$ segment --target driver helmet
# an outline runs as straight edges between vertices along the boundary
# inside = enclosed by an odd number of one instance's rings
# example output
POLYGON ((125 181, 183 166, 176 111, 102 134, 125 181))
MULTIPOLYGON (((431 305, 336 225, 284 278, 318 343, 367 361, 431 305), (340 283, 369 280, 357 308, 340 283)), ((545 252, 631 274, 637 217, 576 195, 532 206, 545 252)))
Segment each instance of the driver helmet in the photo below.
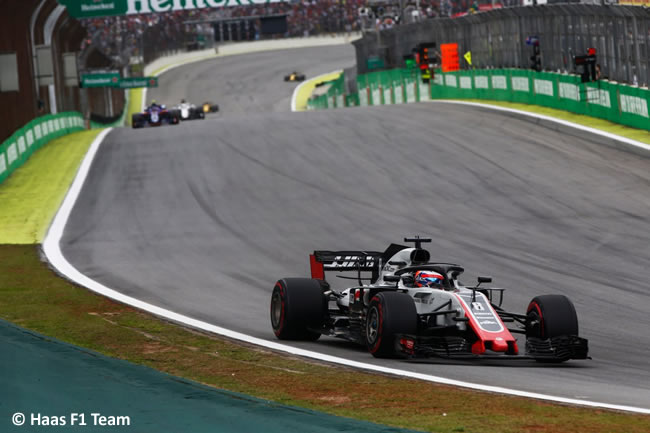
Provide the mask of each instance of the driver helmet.
POLYGON ((433 287, 442 285, 444 279, 443 275, 440 274, 434 271, 420 270, 416 272, 414 278, 416 287, 433 287))
POLYGON ((181 103, 186 103, 186 100, 185 99, 181 99, 181 103))
POLYGON ((152 101, 151 99, 151 104, 150 104, 151 106, 156 105, 156 101, 154 98, 152 101))

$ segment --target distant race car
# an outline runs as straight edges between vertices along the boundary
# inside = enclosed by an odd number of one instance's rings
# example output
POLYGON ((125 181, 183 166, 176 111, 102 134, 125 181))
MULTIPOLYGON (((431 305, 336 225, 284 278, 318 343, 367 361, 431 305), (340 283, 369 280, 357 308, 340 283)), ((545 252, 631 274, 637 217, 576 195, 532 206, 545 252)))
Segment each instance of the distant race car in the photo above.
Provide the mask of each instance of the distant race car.
POLYGON ((272 291, 270 310, 272 328, 277 338, 284 340, 316 340, 322 335, 340 338, 364 345, 374 357, 414 357, 531 359, 541 362, 558 362, 588 358, 588 341, 578 336, 578 318, 573 304, 565 295, 545 295, 533 297, 524 314, 507 312, 501 307, 504 289, 481 287, 482 283, 491 283, 492 277, 479 277, 476 286, 463 286, 458 279, 464 269, 457 264, 430 262, 430 253, 420 246, 432 239, 414 237, 403 241, 414 243, 415 247, 392 244, 383 252, 363 251, 316 251, 310 256, 311 278, 286 278, 278 281, 272 291), (336 275, 341 278, 357 280, 357 284, 343 290, 333 289, 325 278, 325 272, 356 272, 355 276, 336 275), (513 333, 525 334, 525 355, 521 355, 513 333), (506 323, 519 325, 508 329, 506 323))
POLYGON ((168 110, 165 105, 159 105, 154 103, 145 109, 145 111, 141 113, 134 113, 132 116, 132 127, 135 129, 150 126, 175 125, 179 123, 181 115, 179 110, 175 109, 168 110))
POLYGON ((284 79, 285 82, 292 81, 304 81, 305 79, 305 75, 300 73, 296 71, 293 72, 285 76, 284 79))
POLYGON ((205 114, 210 113, 214 113, 219 111, 219 107, 218 105, 208 101, 202 104, 202 109, 205 114))
POLYGON ((193 104, 189 103, 184 100, 182 100, 180 104, 174 108, 180 112, 180 119, 182 120, 205 119, 205 114, 202 108, 200 108, 193 104))

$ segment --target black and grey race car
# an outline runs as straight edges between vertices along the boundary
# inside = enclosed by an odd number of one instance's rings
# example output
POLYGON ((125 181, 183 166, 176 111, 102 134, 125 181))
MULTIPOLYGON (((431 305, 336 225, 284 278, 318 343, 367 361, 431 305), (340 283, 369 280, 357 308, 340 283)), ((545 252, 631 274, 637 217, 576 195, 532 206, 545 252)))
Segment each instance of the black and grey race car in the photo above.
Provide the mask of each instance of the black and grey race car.
POLYGON ((168 110, 165 105, 159 105, 154 103, 148 107, 141 113, 134 113, 132 116, 132 127, 135 129, 150 126, 177 125, 180 121, 180 117, 181 115, 179 110, 175 109, 168 110))
POLYGON ((542 362, 559 362, 588 358, 588 341, 578 336, 578 317, 573 303, 565 295, 541 295, 533 298, 524 313, 511 313, 502 308, 504 289, 481 286, 492 282, 492 277, 479 277, 476 285, 466 287, 458 280, 465 269, 457 264, 430 261, 430 253, 421 247, 431 239, 416 237, 403 239, 408 243, 415 243, 414 247, 392 244, 384 251, 315 251, 310 256, 311 278, 286 278, 278 280, 273 289, 270 308, 271 324, 276 337, 282 340, 316 340, 322 335, 341 338, 364 345, 374 357, 415 357, 532 359, 542 362), (355 272, 356 276, 336 275, 341 278, 356 280, 357 284, 343 290, 335 290, 324 277, 326 272, 355 272), (513 334, 525 336, 525 355, 520 354, 518 343, 513 334))
POLYGON ((296 71, 293 72, 285 76, 284 79, 285 82, 296 81, 304 81, 306 77, 305 76, 305 75, 300 73, 296 71))

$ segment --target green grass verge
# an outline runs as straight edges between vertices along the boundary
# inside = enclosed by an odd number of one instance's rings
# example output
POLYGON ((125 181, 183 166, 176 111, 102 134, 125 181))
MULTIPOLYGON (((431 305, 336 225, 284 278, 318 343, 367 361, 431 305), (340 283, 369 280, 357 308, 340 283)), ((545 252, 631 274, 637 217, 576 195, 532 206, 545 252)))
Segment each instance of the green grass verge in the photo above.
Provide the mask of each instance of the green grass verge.
POLYGON ((464 101, 473 102, 515 109, 553 117, 581 125, 597 129, 648 144, 650 144, 650 131, 638 129, 622 125, 605 120, 583 115, 575 114, 567 111, 539 106, 526 104, 500 101, 473 99, 463 100, 464 101))
POLYGON ((100 130, 91 130, 71 134, 54 140, 33 154, 27 162, 0 185, 0 244, 32 244, 41 242, 73 179, 81 162, 94 138, 99 134, 100 130))
POLYGON ((57 277, 39 258, 37 245, 3 245, 0 251, 0 317, 24 327, 64 341, 216 387, 275 401, 330 413, 394 426, 441 433, 465 432, 498 433, 555 433, 571 431, 577 433, 648 433, 650 417, 566 406, 526 399, 466 390, 414 380, 367 373, 302 360, 239 344, 167 323, 150 315, 98 296, 57 277))

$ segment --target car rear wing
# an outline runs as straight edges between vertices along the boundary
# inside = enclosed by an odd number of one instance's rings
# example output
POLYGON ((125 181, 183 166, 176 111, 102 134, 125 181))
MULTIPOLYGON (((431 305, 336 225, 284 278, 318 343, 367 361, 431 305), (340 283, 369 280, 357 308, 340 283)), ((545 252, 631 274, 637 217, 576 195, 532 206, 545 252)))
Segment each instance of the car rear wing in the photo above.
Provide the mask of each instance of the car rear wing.
POLYGON ((370 272, 371 276, 370 280, 372 284, 379 278, 380 272, 384 264, 396 253, 408 247, 398 244, 391 243, 384 252, 372 251, 347 250, 337 251, 316 250, 310 257, 311 278, 325 280, 325 272, 332 271, 345 272, 349 272, 353 271, 357 272, 357 278, 361 281, 361 272, 370 272))
POLYGON ((310 255, 311 278, 325 280, 325 273, 333 271, 342 272, 371 272, 371 281, 375 281, 378 278, 382 263, 383 252, 369 251, 325 251, 319 250, 310 255))

